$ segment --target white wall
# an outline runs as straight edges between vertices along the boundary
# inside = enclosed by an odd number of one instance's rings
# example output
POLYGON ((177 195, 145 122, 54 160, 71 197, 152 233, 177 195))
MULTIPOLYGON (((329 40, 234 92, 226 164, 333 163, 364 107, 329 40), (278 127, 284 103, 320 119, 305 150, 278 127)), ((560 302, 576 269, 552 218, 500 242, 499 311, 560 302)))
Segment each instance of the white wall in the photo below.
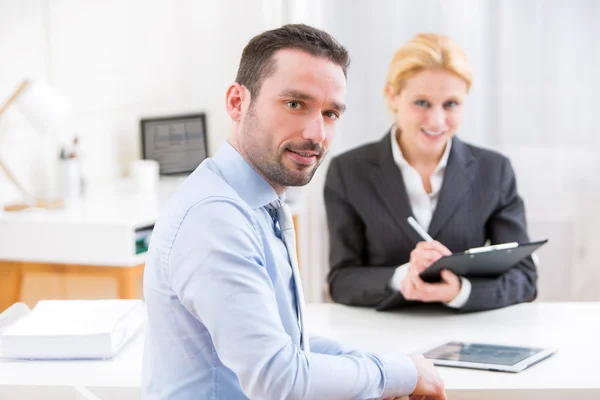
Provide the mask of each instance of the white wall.
MULTIPOLYGON (((241 51, 251 36, 280 23, 280 6, 273 2, 250 2, 242 0, 208 1, 182 0, 116 0, 85 2, 74 0, 2 0, 0 4, 0 99, 5 99, 25 77, 46 80, 74 104, 73 114, 61 129, 60 136, 64 142, 75 134, 80 135, 84 164, 84 173, 91 180, 126 174, 128 163, 140 155, 139 119, 145 116, 166 115, 198 111, 207 112, 209 150, 212 155, 229 133, 229 121, 224 110, 225 89, 234 79, 241 51)), ((35 155, 28 151, 40 140, 13 106, 0 119, 0 155, 29 186, 39 192, 44 180, 31 176, 40 173, 33 168, 35 155)), ((0 203, 13 199, 17 195, 0 173, 0 203)))

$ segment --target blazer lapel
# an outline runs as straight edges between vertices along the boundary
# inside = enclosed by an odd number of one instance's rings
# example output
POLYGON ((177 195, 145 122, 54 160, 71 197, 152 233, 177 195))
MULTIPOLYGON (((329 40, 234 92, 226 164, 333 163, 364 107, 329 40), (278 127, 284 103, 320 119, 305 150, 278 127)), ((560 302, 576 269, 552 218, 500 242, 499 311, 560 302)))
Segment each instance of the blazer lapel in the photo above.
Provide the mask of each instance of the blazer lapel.
POLYGON ((388 211, 397 224, 404 232, 417 241, 422 241, 420 237, 407 222, 407 218, 412 215, 412 209, 410 205, 406 191, 404 180, 399 168, 395 163, 392 154, 390 132, 381 141, 374 152, 371 161, 370 170, 371 178, 375 184, 375 190, 388 211))
POLYGON ((434 238, 457 207, 461 202, 468 191, 469 191, 475 176, 474 170, 475 160, 466 145, 456 137, 454 137, 447 165, 444 174, 444 178, 437 205, 430 224, 429 233, 434 238))

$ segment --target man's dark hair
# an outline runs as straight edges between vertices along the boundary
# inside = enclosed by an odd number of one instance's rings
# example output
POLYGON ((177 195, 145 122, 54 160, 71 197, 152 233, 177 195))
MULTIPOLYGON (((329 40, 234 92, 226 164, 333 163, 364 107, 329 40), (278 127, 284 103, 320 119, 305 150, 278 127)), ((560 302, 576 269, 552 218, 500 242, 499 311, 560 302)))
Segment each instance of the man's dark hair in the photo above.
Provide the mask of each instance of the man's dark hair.
POLYGON ((258 95, 263 81, 275 72, 275 62, 273 55, 278 51, 284 49, 297 49, 315 56, 323 57, 340 66, 343 70, 345 77, 350 61, 348 52, 339 42, 326 32, 304 24, 288 24, 276 29, 264 32, 252 38, 243 51, 236 78, 236 82, 248 88, 254 100, 258 95))

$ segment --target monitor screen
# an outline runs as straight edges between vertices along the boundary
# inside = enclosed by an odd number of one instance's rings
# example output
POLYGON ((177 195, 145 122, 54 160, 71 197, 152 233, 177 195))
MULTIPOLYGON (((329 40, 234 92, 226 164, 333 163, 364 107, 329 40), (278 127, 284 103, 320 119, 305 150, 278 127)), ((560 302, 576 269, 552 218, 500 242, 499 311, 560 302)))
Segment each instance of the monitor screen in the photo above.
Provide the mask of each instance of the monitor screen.
POLYGON ((142 158, 155 160, 160 164, 160 175, 189 174, 208 156, 207 147, 206 121, 205 114, 200 114, 187 115, 141 119, 142 158))

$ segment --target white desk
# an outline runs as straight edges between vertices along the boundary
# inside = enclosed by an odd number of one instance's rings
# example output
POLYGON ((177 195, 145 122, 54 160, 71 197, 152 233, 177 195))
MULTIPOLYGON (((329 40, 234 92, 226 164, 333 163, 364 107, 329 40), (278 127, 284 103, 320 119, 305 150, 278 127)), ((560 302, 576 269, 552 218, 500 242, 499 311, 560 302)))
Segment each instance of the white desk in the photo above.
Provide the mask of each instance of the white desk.
POLYGON ((181 181, 161 181, 157 190, 137 190, 130 180, 124 179, 115 181, 100 182, 90 186, 83 197, 76 201, 66 203, 65 208, 49 210, 26 210, 18 212, 0 212, 0 237, 3 241, 0 251, 0 260, 69 264, 79 264, 105 266, 134 266, 145 262, 145 254, 135 255, 135 230, 154 224, 162 206, 174 192, 181 181))
MULTIPOLYGON (((161 207, 177 188, 181 180, 162 181, 157 190, 137 190, 131 181, 124 179, 91 185, 81 199, 66 203, 65 208, 50 210, 27 210, 19 212, 0 212, 0 312, 21 298, 21 289, 24 275, 31 273, 86 277, 109 277, 117 282, 117 297, 122 298, 138 298, 141 294, 139 290, 146 254, 136 254, 136 230, 154 225, 161 207)), ((66 293, 57 293, 53 297, 66 298, 66 293)))
POLYGON ((309 309, 308 325, 316 334, 333 337, 368 351, 398 351, 410 353, 440 341, 457 340, 559 348, 559 352, 548 359, 518 374, 450 368, 439 368, 451 399, 486 400, 506 399, 517 400, 600 399, 600 303, 530 303, 488 312, 469 314, 455 314, 439 311, 409 310, 390 314, 329 304, 311 305, 309 309))
MULTIPOLYGON (((109 277, 117 282, 117 298, 141 298, 140 288, 146 253, 136 254, 136 230, 153 226, 162 207, 184 179, 180 178, 161 179, 158 190, 140 190, 128 179, 96 183, 90 186, 83 197, 79 201, 67 203, 65 208, 53 210, 27 210, 19 212, 0 212, 0 312, 18 301, 22 301, 21 290, 24 275, 30 273, 89 278, 109 277)), ((290 204, 296 226, 298 216, 302 209, 302 203, 290 204)), ((58 292, 51 297, 68 298, 65 288, 58 292)), ((40 298, 28 302, 32 307, 40 298)))
MULTIPOLYGON (((439 368, 451 400, 523 400, 540 399, 549 400, 568 399, 585 400, 600 399, 600 345, 600 303, 536 303, 520 305, 500 310, 466 315, 436 312, 422 314, 412 311, 384 313, 332 304, 312 304, 307 307, 307 321, 312 332, 345 341, 364 350, 413 352, 432 342, 448 339, 454 339, 556 347, 560 349, 556 355, 518 374, 511 374, 483 371, 439 368)), ((143 335, 139 335, 112 361, 63 362, 14 362, 0 361, 0 399, 64 399, 73 393, 71 388, 76 385, 84 386, 103 399, 139 399, 143 341, 143 335)))
POLYGON ((83 361, 70 361, 58 362, 52 361, 26 362, 0 361, 0 399, 47 400, 67 400, 76 399, 74 386, 83 386, 103 400, 131 400, 140 398, 141 371, 144 340, 144 332, 139 332, 122 350, 113 360, 83 361))

